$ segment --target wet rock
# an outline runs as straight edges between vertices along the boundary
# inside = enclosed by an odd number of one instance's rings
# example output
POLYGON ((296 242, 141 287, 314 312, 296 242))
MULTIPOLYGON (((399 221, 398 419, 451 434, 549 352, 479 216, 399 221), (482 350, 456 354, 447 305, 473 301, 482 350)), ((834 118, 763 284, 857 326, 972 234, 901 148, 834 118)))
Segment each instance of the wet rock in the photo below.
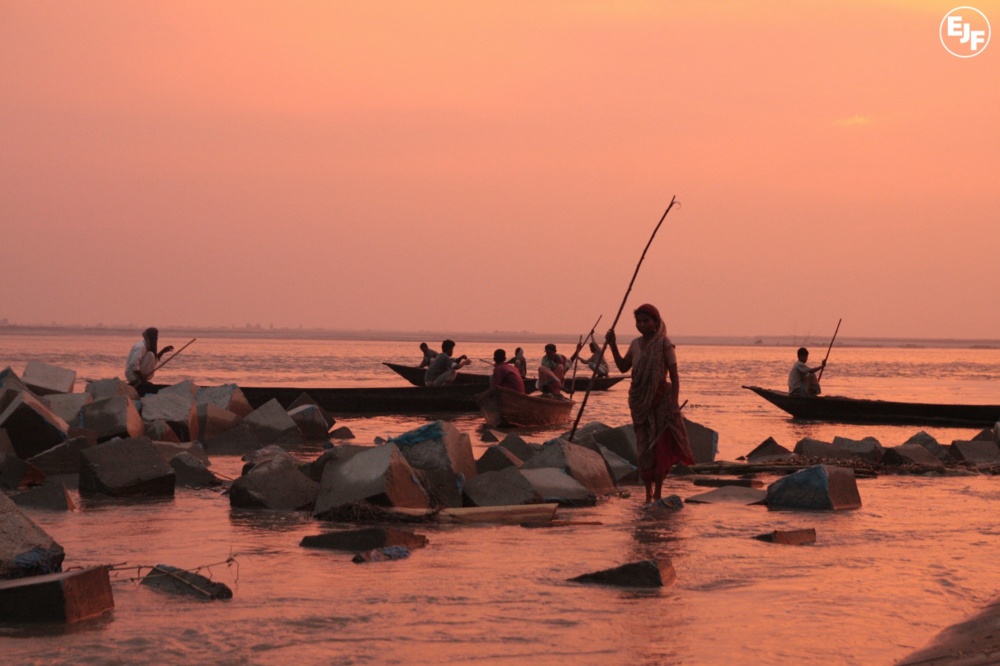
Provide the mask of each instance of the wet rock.
POLYGON ((312 404, 304 404, 289 410, 288 411, 289 416, 297 425, 302 436, 308 441, 328 440, 328 436, 329 424, 319 407, 312 404))
POLYGON ((80 453, 81 458, 79 488, 81 495, 92 495, 99 494, 114 497, 159 496, 173 497, 176 477, 173 470, 162 458, 150 439, 143 437, 114 440, 83 449, 80 453))
POLYGON ((626 564, 613 568, 569 578, 570 582, 604 585, 618 587, 637 587, 646 588, 661 587, 672 584, 676 578, 676 574, 671 562, 667 557, 653 560, 645 560, 626 564))
POLYGON ((847 449, 835 446, 833 444, 807 437, 800 440, 796 445, 793 452, 808 458, 819 458, 831 460, 845 460, 853 458, 854 454, 847 449))
POLYGON ((476 462, 477 474, 481 474, 486 472, 497 471, 510 467, 520 468, 524 462, 501 445, 494 445, 487 448, 476 462))
POLYGON ((793 456, 792 452, 780 444, 771 437, 769 437, 746 455, 747 462, 757 464, 790 460, 793 456))
POLYGON ((767 491, 761 489, 736 486, 730 486, 719 487, 711 491, 688 497, 685 502, 692 503, 727 503, 747 505, 761 504, 767 499, 767 491))
POLYGON ((568 474, 557 468, 549 468, 529 469, 521 468, 520 472, 528 481, 534 490, 546 503, 555 502, 562 506, 589 506, 596 504, 596 495, 568 474))
POLYGON ((951 443, 952 455, 956 458, 963 461, 975 464, 987 463, 991 464, 1000 461, 1000 448, 995 441, 966 441, 958 440, 951 443))
POLYGON ((26 459, 68 440, 68 424, 38 398, 25 390, 15 396, 0 415, 0 425, 5 431, 18 457, 26 459))
POLYGON ((33 360, 28 362, 21 379, 25 386, 38 396, 42 396, 57 393, 72 393, 76 376, 76 371, 39 361, 33 360))
POLYGON ((203 461, 187 452, 182 452, 177 454, 168 461, 175 474, 175 484, 182 487, 193 488, 215 487, 221 485, 222 481, 208 469, 203 461))
POLYGON ((113 595, 107 566, 99 566, 86 569, 21 578, 0 583, 0 621, 19 623, 73 623, 100 615, 114 608, 113 595))
POLYGON ((123 396, 131 400, 138 400, 139 398, 135 388, 118 378, 105 379, 88 382, 85 392, 91 395, 95 401, 112 397, 123 396))
POLYGON ((888 466, 915 465, 936 469, 944 469, 944 463, 924 447, 916 443, 909 443, 893 447, 885 448, 881 463, 888 466))
POLYGON ((272 399, 259 407, 243 419, 242 424, 248 426, 253 429, 259 440, 265 444, 274 444, 286 446, 296 446, 301 445, 303 441, 297 425, 276 399, 272 399))
POLYGON ((41 484, 45 478, 45 473, 35 465, 19 458, 12 454, 0 453, 0 487, 10 490, 17 490, 18 488, 41 484))
POLYGON ((719 436, 718 432, 684 417, 684 421, 695 462, 697 464, 713 462, 718 454, 718 444, 719 436))
POLYGON ((241 423, 205 443, 206 452, 211 456, 220 455, 234 455, 241 456, 255 451, 263 447, 264 443, 253 428, 245 424, 241 423))
POLYGON ((463 475, 466 480, 473 478, 477 472, 469 435, 461 432, 450 423, 443 421, 435 421, 396 437, 390 438, 388 442, 397 446, 413 468, 425 470, 447 470, 463 475))
POLYGON ((189 389, 181 384, 162 390, 158 393, 146 395, 141 402, 141 415, 144 423, 149 430, 149 424, 158 421, 165 421, 176 434, 180 441, 193 441, 198 440, 198 422, 197 411, 193 395, 189 389))
POLYGON ((80 426, 95 432, 100 443, 115 437, 128 438, 141 437, 145 432, 145 427, 134 401, 122 395, 98 399, 93 402, 82 407, 80 413, 80 426))
POLYGON ((0 492, 0 579, 7 579, 46 574, 60 571, 64 556, 64 550, 49 535, 24 514, 6 494, 0 492))
POLYGON ((544 444, 542 450, 523 465, 521 471, 542 468, 558 468, 564 470, 579 483, 595 495, 607 495, 616 492, 617 488, 609 473, 607 466, 599 453, 562 439, 558 439, 544 444))
POLYGON ((389 547, 401 546, 411 550, 425 547, 429 541, 426 536, 409 531, 395 528, 381 527, 371 527, 359 529, 339 531, 303 537, 300 543, 300 547, 318 548, 352 552, 360 552, 389 547))
POLYGON ((862 504, 854 475, 853 469, 824 465, 816 465, 778 480, 768 486, 766 495, 768 507, 774 509, 836 510, 847 510, 860 508, 862 504))
POLYGON ((62 443, 28 459, 28 461, 40 469, 47 475, 52 476, 57 475, 78 474, 80 469, 80 454, 83 449, 97 445, 96 438, 84 436, 73 437, 62 443))
POLYGON ((391 444, 368 448, 344 459, 328 463, 324 471, 316 504, 315 517, 322 519, 336 519, 341 512, 350 512, 354 504, 363 503, 384 507, 402 507, 426 509, 430 506, 428 491, 419 482, 412 467, 396 446, 391 444))
POLYGON ((50 408, 54 412, 68 424, 71 426, 80 424, 80 412, 83 406, 93 402, 93 396, 87 393, 59 393, 47 395, 42 399, 50 408))
POLYGON ((860 440, 856 440, 835 436, 833 442, 833 446, 839 448, 849 451, 853 457, 858 458, 876 464, 880 462, 884 453, 884 449, 879 441, 873 437, 866 437, 860 440))
POLYGON ((355 436, 348 426, 341 426, 330 430, 328 434, 331 439, 340 439, 338 440, 354 439, 355 436))
POLYGON ((232 507, 289 510, 311 510, 315 504, 319 488, 318 484, 300 471, 298 461, 286 451, 275 445, 271 445, 259 451, 254 455, 248 471, 233 482, 230 491, 230 503, 232 507))
POLYGON ((483 472, 467 483, 464 490, 464 494, 468 505, 478 507, 532 504, 541 502, 542 498, 525 476, 521 474, 514 465, 500 470, 483 472))
POLYGON ((401 546, 390 546, 356 554, 351 561, 355 563, 361 563, 387 561, 405 559, 411 555, 411 551, 405 547, 401 546))
POLYGON ((195 399, 197 406, 212 405, 219 409, 232 413, 242 418, 252 413, 253 409, 240 388, 235 383, 212 387, 200 387, 195 394, 195 399))
POLYGON ((778 544, 793 545, 802 545, 815 543, 816 539, 816 532, 814 528, 804 528, 806 529, 786 530, 775 530, 771 532, 755 536, 754 538, 759 540, 778 544))
POLYGON ((232 598, 233 594, 230 588, 223 583, 215 582, 200 574, 164 564, 157 564, 151 570, 141 581, 142 585, 165 593, 188 596, 206 600, 223 600, 232 598))
POLYGON ((64 483, 46 481, 40 485, 26 490, 11 497, 15 504, 21 507, 59 511, 75 511, 77 507, 64 483))

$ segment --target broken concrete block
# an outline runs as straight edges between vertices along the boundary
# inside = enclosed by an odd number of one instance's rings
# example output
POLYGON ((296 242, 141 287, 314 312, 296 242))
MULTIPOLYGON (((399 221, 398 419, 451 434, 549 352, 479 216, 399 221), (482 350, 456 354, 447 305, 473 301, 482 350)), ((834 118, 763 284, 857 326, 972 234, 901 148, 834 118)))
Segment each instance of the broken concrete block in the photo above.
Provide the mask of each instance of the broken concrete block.
POLYGON ((174 496, 175 474, 172 468, 165 463, 150 439, 143 437, 114 440, 83 449, 80 453, 81 458, 79 488, 81 495, 92 495, 99 494, 115 497, 150 496, 174 496))
POLYGON ((257 508, 287 510, 311 510, 315 504, 319 488, 318 484, 300 471, 298 461, 285 450, 275 445, 269 445, 254 454, 249 470, 233 482, 230 491, 230 506, 241 508, 257 508))
POLYGON ((70 426, 78 425, 80 412, 83 406, 93 402, 93 396, 87 393, 59 393, 48 395, 44 397, 43 401, 70 426))
POLYGON ((168 461, 175 474, 175 485, 190 488, 196 488, 213 487, 221 485, 221 480, 212 473, 201 460, 187 452, 180 452, 168 461))
POLYGON ((835 460, 848 459, 855 457, 853 453, 846 449, 834 446, 833 444, 806 437, 800 440, 796 445, 794 449, 795 453, 808 458, 815 458, 835 460))
POLYGON ((880 462, 884 453, 884 449, 879 441, 873 437, 866 437, 861 440, 856 440, 835 436, 833 442, 834 447, 841 448, 851 452, 854 457, 876 464, 880 462))
POLYGON ((0 493, 0 579, 18 578, 51 573, 60 571, 64 555, 63 549, 50 536, 23 513, 5 493, 0 493))
POLYGON ((166 421, 159 419, 151 422, 147 421, 144 422, 145 428, 145 435, 154 441, 168 442, 173 443, 180 443, 181 439, 166 421))
POLYGON ((905 444, 918 444, 940 460, 945 460, 950 457, 948 449, 940 444, 934 437, 924 431, 920 431, 908 439, 905 444))
POLYGON ((348 439, 354 439, 355 436, 348 426, 342 426, 330 430, 328 434, 331 439, 337 439, 341 440, 348 439))
POLYGON ((114 609, 114 604, 108 569, 105 565, 85 569, 34 576, 0 583, 0 621, 20 623, 25 622, 72 623, 98 616, 114 609))
POLYGON ((12 496, 11 498, 17 506, 56 511, 75 511, 77 507, 65 484, 47 481, 39 485, 12 496))
POLYGON ((26 391, 21 391, 0 415, 0 426, 5 430, 16 453, 19 458, 26 459, 61 443, 67 440, 69 425, 38 398, 26 391))
POLYGON ((631 483, 638 483, 639 479, 638 468, 627 460, 602 445, 598 444, 598 451, 604 460, 613 480, 616 484, 631 483))
POLYGON ((727 503, 747 505, 761 504, 767 499, 767 492, 762 489, 729 485, 720 487, 710 491, 689 497, 685 501, 689 503, 727 503))
POLYGON ((141 437, 145 432, 145 427, 134 401, 122 395, 98 399, 93 402, 82 407, 80 413, 80 426, 95 432, 100 443, 116 437, 125 438, 141 437))
POLYGON ((241 456, 256 451, 265 445, 255 430, 246 424, 241 423, 217 436, 205 444, 206 451, 210 456, 225 455, 234 455, 241 456))
POLYGON ((944 469, 944 462, 938 458, 924 447, 916 443, 908 443, 893 447, 885 448, 881 463, 888 466, 907 465, 917 465, 937 469, 944 469))
POLYGON ((17 374, 9 365, 0 372, 0 392, 4 389, 10 390, 14 393, 19 393, 26 390, 30 391, 17 374))
POLYGON ((94 401, 117 396, 123 396, 132 400, 138 400, 139 396, 134 387, 120 379, 116 378, 110 378, 90 382, 86 385, 85 392, 91 395, 94 401))
POLYGON ((0 487, 10 490, 16 490, 23 487, 38 485, 44 481, 46 475, 43 471, 33 464, 10 454, 0 453, 0 487))
POLYGON ((519 471, 529 482, 537 494, 541 497, 543 502, 555 502, 562 506, 588 506, 596 504, 596 495, 568 474, 557 468, 526 469, 522 467, 519 471))
POLYGON ((770 436, 745 456, 748 463, 757 463, 757 464, 787 460, 793 456, 792 452, 778 443, 771 437, 770 436))
POLYGON ((60 393, 72 393, 77 372, 36 360, 28 361, 21 379, 25 386, 38 396, 60 393))
POLYGON ((518 470, 517 466, 509 466, 500 470, 483 472, 472 479, 465 485, 464 494, 468 505, 477 507, 517 505, 540 503, 542 499, 533 486, 518 470))
POLYGON ((682 417, 684 421, 695 462, 697 464, 713 462, 718 454, 718 449, 719 433, 705 426, 695 422, 685 417, 682 417))
POLYGON ((861 508, 861 500, 852 468, 818 465, 807 469, 799 471, 776 481, 767 487, 767 502, 769 509, 845 510, 861 508))
POLYGON ((199 406, 212 404, 219 409, 232 413, 242 418, 252 413, 253 409, 240 388, 235 383, 213 387, 202 387, 198 389, 195 397, 196 403, 199 406))
POLYGON ((176 385, 157 393, 145 395, 141 401, 141 413, 142 419, 148 431, 150 424, 160 420, 166 422, 181 441, 198 441, 198 421, 197 410, 193 395, 181 385, 176 385))
POLYGON ((952 442, 951 447, 952 455, 956 458, 963 461, 975 464, 988 463, 995 463, 1000 461, 1000 447, 996 442, 990 441, 967 441, 957 440, 952 442))
POLYGON ((626 425, 595 431, 592 435, 596 441, 618 455, 624 458, 634 465, 638 465, 637 445, 633 425, 630 423, 626 425))
POLYGON ((328 425, 327 430, 335 424, 336 420, 333 414, 329 412, 321 406, 318 403, 309 393, 304 392, 288 405, 287 410, 290 412, 299 407, 306 405, 310 405, 316 407, 328 425))
POLYGON ((73 437, 58 445, 29 458, 28 461, 44 472, 47 476, 74 474, 78 474, 80 467, 80 452, 85 448, 96 445, 96 439, 92 440, 85 436, 73 437))
POLYGON ((429 541, 426 536, 401 529, 384 527, 372 527, 359 529, 339 531, 304 537, 300 543, 300 547, 319 548, 352 552, 368 551, 385 547, 402 546, 411 550, 425 547, 429 541))
POLYGON ((355 563, 360 563, 386 561, 405 559, 409 557, 411 553, 409 549, 403 546, 390 546, 356 554, 351 561, 355 563))
POLYGON ((165 593, 189 596, 206 600, 232 599, 233 595, 232 590, 223 583, 216 582, 200 574, 164 564, 156 564, 142 580, 140 584, 165 593))
POLYGON ((498 471, 512 466, 519 469, 524 463, 516 456, 501 445, 494 445, 487 448, 476 462, 477 474, 480 474, 491 471, 498 471))
POLYGON ((619 587, 661 587, 672 584, 676 578, 676 573, 669 558, 661 558, 630 563, 613 568, 569 578, 570 582, 605 585, 619 587))
POLYGON ((816 539, 816 532, 814 528, 805 528, 807 529, 787 530, 775 530, 772 532, 756 536, 753 538, 763 541, 780 544, 791 545, 802 545, 815 543, 816 539))
POLYGON ((300 470, 308 477, 318 483, 321 481, 323 472, 327 464, 342 458, 341 454, 334 448, 329 448, 322 453, 318 458, 308 463, 300 464, 300 470))
POLYGON ((443 421, 435 421, 396 437, 390 438, 388 442, 397 446, 413 468, 425 470, 449 470, 457 474, 462 474, 467 481, 476 475, 476 466, 468 434, 460 432, 450 423, 443 421))
POLYGON ((303 443, 303 439, 295 422, 276 399, 272 399, 259 407, 243 419, 242 424, 251 427, 262 443, 267 444, 273 444, 289 446, 297 446, 303 443))
POLYGON ((288 414, 298 427, 301 434, 308 441, 328 440, 328 435, 329 425, 321 410, 317 405, 311 404, 305 404, 288 410, 288 414))
POLYGON ((986 428, 981 431, 971 438, 971 441, 986 441, 997 442, 996 430, 992 427, 990 428, 986 428))
POLYGON ((158 394, 176 395, 194 400, 200 388, 200 387, 190 380, 185 380, 175 384, 162 388, 157 391, 158 394))
POLYGON ((196 409, 198 425, 199 440, 205 443, 211 442, 221 435, 239 424, 241 417, 234 413, 209 402, 197 405, 196 409))
POLYGON ((616 492, 617 488, 611 477, 603 458, 599 453, 561 439, 556 439, 543 445, 542 450, 523 465, 522 470, 550 467, 564 470, 577 481, 595 495, 607 495, 616 492))
POLYGON ((527 461, 542 449, 540 445, 528 443, 516 434, 512 433, 504 437, 499 444, 501 446, 522 461, 527 461))
POLYGON ((335 519, 344 511, 350 511, 356 503, 365 503, 380 506, 426 509, 430 506, 428 491, 420 484, 411 465, 393 443, 366 449, 346 458, 329 463, 325 467, 316 504, 315 517, 322 519, 335 519))
POLYGON ((187 454, 193 457, 206 467, 211 465, 210 459, 205 451, 204 446, 199 442, 180 442, 152 441, 163 461, 169 464, 172 459, 181 454, 187 454))
POLYGON ((415 469, 416 474, 420 477, 423 485, 427 490, 431 499, 431 508, 457 508, 463 506, 463 490, 465 483, 465 476, 456 473, 449 469, 441 469, 425 470, 415 469))

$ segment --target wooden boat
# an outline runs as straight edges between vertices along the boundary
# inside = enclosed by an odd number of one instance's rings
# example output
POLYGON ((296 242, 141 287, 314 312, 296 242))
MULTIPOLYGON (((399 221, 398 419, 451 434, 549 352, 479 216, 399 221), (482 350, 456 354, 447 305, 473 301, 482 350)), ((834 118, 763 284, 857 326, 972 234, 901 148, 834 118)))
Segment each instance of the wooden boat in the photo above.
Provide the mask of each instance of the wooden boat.
MULTIPOLYGON (((416 367, 387 362, 383 362, 385 365, 415 386, 424 386, 424 369, 416 367)), ((475 384, 483 388, 489 385, 490 374, 483 374, 458 372, 454 384, 475 384)), ((610 377, 595 377, 592 390, 604 391, 624 380, 625 375, 610 377)), ((587 391, 590 381, 589 368, 586 376, 577 376, 572 383, 572 391, 577 392, 587 391)), ((537 390, 535 378, 526 378, 525 383, 525 389, 527 393, 533 393, 537 390)), ((564 390, 569 391, 571 383, 570 379, 566 379, 564 383, 564 390)))
POLYGON ((489 425, 494 426, 506 425, 513 426, 535 426, 554 425, 564 423, 570 419, 575 401, 522 394, 502 387, 492 387, 477 398, 477 403, 481 412, 489 425))
POLYGON ((791 415, 795 419, 853 423, 876 424, 928 425, 944 427, 964 427, 991 426, 1000 420, 1000 405, 948 404, 916 403, 863 399, 856 399, 833 396, 817 396, 813 397, 791 396, 786 392, 771 390, 753 386, 743 386, 791 415))

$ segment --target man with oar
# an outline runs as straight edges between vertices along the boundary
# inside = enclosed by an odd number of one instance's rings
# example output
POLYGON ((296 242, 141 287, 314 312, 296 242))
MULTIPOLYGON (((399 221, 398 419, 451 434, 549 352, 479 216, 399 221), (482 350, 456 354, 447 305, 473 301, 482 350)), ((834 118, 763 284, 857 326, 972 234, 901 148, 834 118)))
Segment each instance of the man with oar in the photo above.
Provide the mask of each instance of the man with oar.
POLYGON ((153 391, 151 380, 157 368, 157 363, 162 356, 174 349, 172 345, 167 346, 157 352, 158 329, 153 326, 144 330, 141 339, 131 349, 126 361, 125 370, 126 381, 135 388, 140 396, 153 391))

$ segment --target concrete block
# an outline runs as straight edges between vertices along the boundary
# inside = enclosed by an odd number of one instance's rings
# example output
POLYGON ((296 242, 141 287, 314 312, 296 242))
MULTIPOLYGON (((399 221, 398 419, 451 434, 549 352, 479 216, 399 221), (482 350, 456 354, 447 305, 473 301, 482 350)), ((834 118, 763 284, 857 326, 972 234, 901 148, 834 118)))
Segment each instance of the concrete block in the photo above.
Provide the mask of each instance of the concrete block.
POLYGON ((996 429, 993 427, 983 429, 970 439, 973 441, 986 441, 997 442, 996 429))
POLYGON ((77 507, 65 484, 47 481, 39 485, 12 496, 11 498, 17 506, 56 511, 75 511, 77 507))
POLYGON ((427 537, 407 530, 385 527, 371 527, 359 529, 339 531, 304 537, 300 543, 300 547, 318 548, 350 552, 361 552, 388 547, 401 546, 412 550, 425 547, 428 542, 427 537))
POLYGON ((880 462, 884 453, 884 449, 880 442, 874 437, 866 437, 860 440, 855 440, 843 437, 835 436, 832 444, 835 447, 844 449, 851 452, 854 457, 876 464, 880 462))
POLYGON ((815 458, 831 460, 847 460, 855 457, 853 452, 843 448, 837 447, 830 443, 824 442, 807 437, 800 440, 796 445, 793 452, 808 458, 815 458))
POLYGON ((60 393, 47 395, 42 399, 49 407, 54 412, 62 418, 68 425, 73 426, 80 424, 79 415, 82 407, 93 402, 93 396, 85 392, 83 393, 60 393))
POLYGON ((144 434, 152 440, 157 441, 175 443, 180 443, 181 439, 166 421, 160 419, 153 421, 144 421, 145 430, 144 434))
POLYGON ((476 462, 477 474, 480 474, 491 471, 498 471, 510 467, 520 468, 524 463, 516 456, 501 445, 494 445, 487 448, 476 462))
POLYGON ((915 465, 942 470, 944 469, 944 462, 918 443, 908 443, 893 447, 885 448, 881 463, 888 466, 915 465))
POLYGON ((542 450, 522 466, 522 470, 542 468, 558 468, 564 470, 577 481, 595 495, 607 495, 616 492, 617 488, 601 455, 594 451, 558 438, 543 445, 542 450))
POLYGON ((646 588, 661 587, 672 584, 676 579, 676 573, 669 558, 661 558, 630 563, 613 568, 574 577, 568 580, 574 582, 604 585, 618 587, 635 587, 646 588))
POLYGON ((198 388, 195 399, 198 406, 211 404, 218 408, 232 413, 242 418, 252 413, 253 409, 240 388, 235 383, 219 386, 198 388))
POLYGON ((951 443, 952 455, 958 459, 967 462, 976 464, 985 463, 995 463, 1000 461, 1000 447, 996 442, 979 440, 980 441, 970 441, 956 440, 951 443))
POLYGON ((24 487, 41 484, 45 478, 45 473, 35 465, 16 456, 11 454, 0 453, 0 487, 10 490, 15 490, 24 487))
POLYGON ((287 410, 290 412, 295 409, 305 405, 310 405, 316 407, 328 425, 327 430, 335 424, 336 420, 333 414, 322 408, 312 396, 304 392, 288 405, 287 410))
POLYGON ((602 445, 599 444, 598 451, 604 460, 612 479, 616 484, 635 483, 639 482, 638 468, 627 460, 602 445))
POLYGON ((469 435, 461 432, 450 423, 443 421, 435 421, 396 437, 390 438, 388 442, 397 446, 413 468, 425 470, 447 470, 463 475, 466 480, 473 478, 477 472, 469 435))
POLYGON ((259 407, 243 419, 242 423, 252 428, 262 443, 290 446, 298 446, 304 442, 296 424, 276 399, 272 399, 259 407))
POLYGON ((937 458, 941 460, 947 460, 950 456, 948 449, 940 444, 933 436, 923 431, 920 431, 908 439, 905 443, 908 444, 914 443, 920 445, 937 458))
POLYGON ((141 581, 142 585, 165 593, 193 597, 204 600, 220 600, 231 599, 234 595, 229 587, 222 583, 214 581, 200 574, 164 564, 156 564, 141 581))
POLYGON ((449 469, 414 469, 429 494, 431 502, 431 508, 457 508, 463 506, 463 490, 465 483, 464 476, 456 473, 449 469))
POLYGON ((200 442, 182 442, 182 443, 162 441, 153 441, 154 446, 164 462, 169 464, 172 459, 179 455, 184 454, 189 455, 206 467, 210 466, 211 462, 203 446, 200 442))
POLYGON ((853 471, 849 468, 821 465, 817 465, 807 469, 799 471, 776 481, 767 487, 767 502, 769 509, 843 510, 847 510, 860 508, 862 504, 853 471))
POLYGON ((6 455, 14 457, 17 455, 9 436, 4 428, 0 428, 0 455, 6 455))
POLYGON ((637 447, 633 424, 629 424, 617 427, 598 430, 592 433, 594 439, 607 448, 628 461, 634 465, 638 465, 637 447))
POLYGON ((85 392, 91 395, 95 401, 112 397, 123 396, 132 400, 138 400, 139 396, 134 387, 130 386, 127 382, 117 378, 109 378, 88 382, 85 388, 85 392))
POLYGON ((759 540, 772 543, 788 545, 803 545, 815 543, 816 539, 816 532, 814 528, 804 528, 806 529, 786 530, 775 530, 772 532, 753 537, 759 540))
POLYGON ((17 374, 9 365, 0 372, 0 390, 5 389, 18 393, 25 390, 29 390, 17 374))
POLYGON ((22 391, 12 400, 0 415, 0 425, 5 431, 18 457, 26 459, 66 441, 69 428, 68 424, 39 399, 27 391, 22 391))
POLYGON ((696 464, 714 462, 718 452, 719 433, 705 426, 684 417, 683 418, 694 458, 696 464))
POLYGON ((117 439, 83 449, 80 453, 81 458, 79 488, 81 495, 105 495, 113 497, 156 496, 174 496, 175 474, 172 468, 165 463, 151 440, 143 436, 129 439, 117 439))
POLYGON ((107 566, 34 576, 0 583, 0 621, 18 623, 73 623, 102 615, 114 609, 114 600, 107 566))
POLYGON ((209 456, 235 455, 240 456, 250 453, 262 448, 265 444, 254 429, 245 424, 241 423, 215 437, 204 445, 209 456))
POLYGON ((145 426, 136 406, 136 402, 122 395, 98 399, 93 402, 82 407, 80 413, 80 426, 95 432, 100 443, 116 437, 125 438, 132 438, 144 436, 145 426))
POLYGON ((38 396, 60 393, 72 393, 77 373, 73 370, 68 369, 36 360, 28 361, 21 379, 25 386, 38 396))
POLYGON ((767 497, 767 492, 762 489, 729 485, 686 498, 686 503, 704 503, 708 504, 719 503, 725 503, 746 505, 763 504, 767 497))
POLYGON ((506 468, 494 471, 487 471, 477 475, 466 484, 464 491, 467 505, 477 507, 518 505, 540 503, 542 499, 533 486, 518 470, 517 466, 510 466, 506 468))
POLYGON ((230 488, 230 503, 232 507, 289 510, 310 510, 314 507, 320 485, 302 473, 297 460, 286 451, 275 445, 270 445, 254 454, 251 465, 245 473, 233 482, 230 488))
POLYGON ((148 429, 149 425, 157 420, 166 422, 181 441, 198 441, 198 420, 197 409, 193 394, 182 383, 153 394, 148 394, 142 398, 140 412, 144 423, 148 429))
POLYGON ((92 439, 85 436, 70 437, 70 439, 50 449, 31 457, 28 461, 44 472, 47 476, 78 474, 80 469, 80 452, 85 448, 96 445, 96 439, 92 439))
POLYGON ((526 469, 522 467, 519 471, 529 482, 537 494, 547 503, 555 502, 563 506, 588 506, 596 504, 596 495, 568 474, 557 468, 526 469))
POLYGON ((504 437, 499 444, 515 456, 522 461, 527 461, 542 449, 540 445, 528 443, 516 433, 511 433, 504 437))
POLYGON ((242 418, 235 413, 222 408, 211 402, 196 404, 198 424, 199 441, 208 443, 239 424, 242 418))
POLYGON ((43 530, 18 508, 14 502, 4 493, 0 493, 0 579, 8 579, 52 573, 60 571, 64 555, 63 549, 43 530))
POLYGON ((770 436, 745 456, 748 463, 764 463, 788 460, 793 456, 792 451, 782 446, 775 440, 771 437, 770 436))
POLYGON ((195 399, 200 387, 190 380, 185 380, 158 390, 157 394, 176 395, 185 398, 195 399))
POLYGON ((321 519, 334 519, 352 510, 357 503, 365 503, 377 506, 426 509, 430 507, 429 493, 419 482, 411 465, 393 443, 362 450, 349 457, 327 464, 324 470, 314 516, 321 519))
POLYGON ((329 439, 328 432, 330 426, 321 410, 317 405, 305 404, 288 410, 288 414, 298 427, 301 434, 308 441, 324 441, 329 439))

